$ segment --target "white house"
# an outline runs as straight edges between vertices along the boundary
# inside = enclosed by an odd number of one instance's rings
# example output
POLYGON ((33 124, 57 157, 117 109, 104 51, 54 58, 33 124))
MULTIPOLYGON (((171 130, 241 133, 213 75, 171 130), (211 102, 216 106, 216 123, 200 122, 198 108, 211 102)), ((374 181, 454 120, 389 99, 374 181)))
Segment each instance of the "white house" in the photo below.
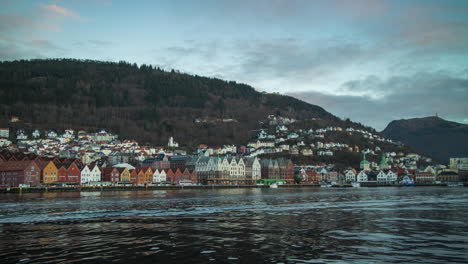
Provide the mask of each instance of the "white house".
POLYGON ((287 131, 288 130, 286 126, 282 125, 281 126, 277 126, 277 131, 287 131))
POLYGON ((163 169, 160 170, 156 169, 153 174, 153 182, 156 183, 162 183, 166 182, 167 178, 166 173, 163 169))
POLYGON ((387 178, 387 174, 382 170, 380 170, 380 171, 377 175, 377 183, 386 183, 388 182, 387 178))
POLYGON ((268 135, 264 130, 261 130, 259 134, 258 135, 258 139, 266 139, 268 135))
POLYGON ((241 158, 237 158, 236 161, 237 161, 236 172, 236 178, 241 179, 245 178, 245 164, 243 159, 241 158))
POLYGON ((26 140, 28 137, 24 130, 19 130, 17 134, 17 140, 26 140))
MULTIPOLYGON (((261 179, 261 165, 258 158, 256 157, 250 160, 246 160, 247 165, 245 166, 251 166, 251 176, 252 180, 257 180, 261 179)), ((250 178, 250 174, 245 176, 249 176, 250 178)))
POLYGON ((247 146, 252 147, 256 149, 262 147, 274 147, 275 145, 275 143, 271 141, 263 141, 257 140, 257 142, 251 142, 247 144, 249 145, 247 146))
POLYGON ((9 146, 12 142, 6 139, 0 138, 0 147, 4 147, 9 146))
POLYGON ((91 181, 91 177, 90 176, 91 172, 88 166, 86 165, 81 171, 81 184, 87 183, 91 181))
POLYGON ((96 164, 90 172, 90 182, 100 182, 101 180, 101 171, 98 167, 96 164))
POLYGON ((394 171, 389 170, 387 173, 387 181, 390 183, 396 183, 398 178, 396 173, 392 172, 394 171))
POLYGON ((47 135, 48 138, 57 138, 58 134, 54 131, 53 132, 52 130, 48 132, 47 135))
POLYGON ((346 183, 347 182, 355 182, 356 180, 356 174, 352 171, 354 170, 348 170, 345 174, 346 183))
POLYGON ((72 139, 74 138, 74 131, 70 129, 66 129, 63 135, 62 136, 63 138, 72 139))
POLYGON ((36 139, 40 137, 40 131, 36 129, 36 130, 33 131, 32 136, 32 137, 36 139))
POLYGON ((8 138, 9 136, 9 128, 0 128, 0 138, 8 138))
POLYGON ((357 182, 366 182, 368 181, 368 177, 364 170, 362 170, 357 176, 357 182))

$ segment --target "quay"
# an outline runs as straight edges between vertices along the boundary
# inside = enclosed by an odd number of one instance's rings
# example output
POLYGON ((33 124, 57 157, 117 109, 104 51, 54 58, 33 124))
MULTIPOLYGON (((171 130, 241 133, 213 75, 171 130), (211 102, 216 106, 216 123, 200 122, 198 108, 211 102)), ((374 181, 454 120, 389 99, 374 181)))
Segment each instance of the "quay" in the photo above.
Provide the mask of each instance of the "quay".
MULTIPOLYGON (((145 186, 75 186, 59 187, 55 186, 51 187, 4 187, 0 188, 0 193, 36 193, 59 192, 91 192, 114 191, 137 191, 160 190, 179 190, 202 189, 206 190, 213 189, 225 189, 248 188, 269 188, 269 185, 149 185, 145 186)), ((320 188, 320 184, 285 184, 277 186, 281 188, 320 188)), ((404 186, 396 184, 361 184, 361 187, 404 187, 404 186)), ((447 187, 447 184, 417 184, 413 187, 423 187, 436 186, 447 187)), ((354 188, 349 185, 335 185, 331 188, 354 188)), ((467 187, 468 185, 464 183, 463 187, 467 187)))

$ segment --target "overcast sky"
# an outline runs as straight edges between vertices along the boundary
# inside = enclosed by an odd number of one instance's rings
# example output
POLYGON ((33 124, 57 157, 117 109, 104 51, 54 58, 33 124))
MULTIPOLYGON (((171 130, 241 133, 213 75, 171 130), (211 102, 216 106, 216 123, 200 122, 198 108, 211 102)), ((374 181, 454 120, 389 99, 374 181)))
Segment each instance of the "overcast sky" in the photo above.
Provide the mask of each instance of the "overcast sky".
POLYGON ((437 115, 446 119, 468 124, 468 1, 442 0, 438 1, 424 0, 381 1, 377 0, 248 0, 224 1, 218 0, 169 1, 82 0, 44 1, 0 0, 0 60, 9 60, 35 58, 76 58, 144 63, 185 72, 247 83, 262 91, 288 94, 323 107, 339 117, 352 119, 382 130, 390 120, 437 115))

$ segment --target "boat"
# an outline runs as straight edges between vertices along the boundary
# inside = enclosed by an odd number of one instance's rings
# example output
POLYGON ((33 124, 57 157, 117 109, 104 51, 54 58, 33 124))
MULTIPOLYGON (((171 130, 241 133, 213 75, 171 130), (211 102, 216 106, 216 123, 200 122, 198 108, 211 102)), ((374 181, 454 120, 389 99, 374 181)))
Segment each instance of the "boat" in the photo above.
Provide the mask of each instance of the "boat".
POLYGON ((407 176, 404 176, 404 177, 401 182, 401 185, 404 186, 414 186, 414 180, 411 178, 407 176))
POLYGON ((464 184, 459 182, 454 182, 450 183, 447 183, 447 187, 464 187, 464 184))
POLYGON ((327 188, 328 188, 332 187, 332 184, 328 183, 322 183, 321 182, 320 187, 327 188))
POLYGON ((274 184, 270 184, 269 187, 272 188, 278 188, 278 184, 276 183, 272 183, 274 184))
POLYGON ((353 185, 351 186, 357 188, 361 187, 359 182, 354 182, 350 185, 353 185))

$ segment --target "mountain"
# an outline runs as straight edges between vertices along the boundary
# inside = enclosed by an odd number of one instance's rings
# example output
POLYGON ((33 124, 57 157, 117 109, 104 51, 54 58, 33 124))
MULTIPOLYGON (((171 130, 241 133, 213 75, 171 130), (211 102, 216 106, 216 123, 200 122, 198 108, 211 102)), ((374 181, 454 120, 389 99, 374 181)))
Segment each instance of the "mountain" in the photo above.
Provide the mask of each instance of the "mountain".
POLYGON ((440 161, 447 162, 450 157, 468 156, 468 125, 458 123, 445 120, 435 116, 430 117, 397 120, 390 122, 386 128, 382 132, 383 135, 391 139, 396 140, 420 150, 427 152, 440 161))
POLYGON ((267 116, 273 114, 300 119, 315 118, 339 122, 338 118, 318 106, 309 104, 289 96, 259 92, 245 84, 181 73, 175 70, 167 71, 148 65, 139 66, 125 62, 106 62, 86 60, 62 59, 49 59, 45 60, 0 61, 0 127, 16 126, 30 132, 33 128, 62 130, 68 128, 94 130, 104 128, 125 138, 137 140, 142 143, 150 143, 158 145, 166 145, 170 136, 188 147, 203 143, 214 145, 229 144, 245 144, 250 138, 250 131, 258 128, 258 120, 265 120, 267 116), (18 116, 21 122, 17 123, 9 123, 11 116, 18 116))

